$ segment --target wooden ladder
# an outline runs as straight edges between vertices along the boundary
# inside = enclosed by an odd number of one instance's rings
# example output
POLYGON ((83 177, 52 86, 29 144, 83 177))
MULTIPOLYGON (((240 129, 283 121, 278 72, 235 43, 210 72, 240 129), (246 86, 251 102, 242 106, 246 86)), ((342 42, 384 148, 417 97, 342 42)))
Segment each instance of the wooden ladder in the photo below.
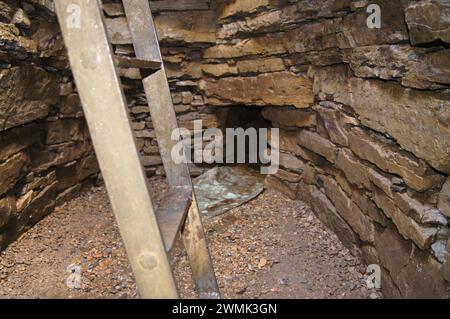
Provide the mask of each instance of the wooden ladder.
POLYGON ((171 155, 172 148, 181 140, 171 140, 172 133, 178 126, 151 12, 148 0, 122 0, 133 39, 136 58, 130 58, 114 56, 105 25, 101 0, 59 0, 54 2, 73 73, 100 167, 140 293, 141 298, 178 298, 178 293, 167 255, 180 232, 187 252, 199 298, 220 298, 219 292, 187 163, 178 164, 173 161, 171 155), (129 118, 129 113, 117 67, 139 67, 145 75, 143 83, 167 179, 171 190, 160 205, 161 209, 155 210, 129 118))

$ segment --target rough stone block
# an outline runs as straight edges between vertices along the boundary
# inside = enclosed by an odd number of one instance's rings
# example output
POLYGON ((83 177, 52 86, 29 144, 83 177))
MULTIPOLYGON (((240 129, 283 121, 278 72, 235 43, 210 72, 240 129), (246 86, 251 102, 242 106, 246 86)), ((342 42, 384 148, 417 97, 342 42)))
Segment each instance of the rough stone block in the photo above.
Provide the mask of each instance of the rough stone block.
POLYGON ((400 210, 391 199, 381 194, 381 192, 375 191, 374 194, 374 200, 378 207, 383 210, 387 217, 391 219, 396 226, 401 235, 406 239, 409 239, 415 242, 420 249, 428 249, 431 245, 438 231, 438 228, 426 227, 420 225, 400 210))
POLYGON ((220 77, 236 75, 238 74, 238 68, 235 66, 230 66, 227 64, 207 64, 202 66, 202 70, 206 75, 210 75, 216 77, 220 77))
POLYGON ((443 88, 443 84, 450 84, 450 57, 449 50, 440 50, 424 48, 416 48, 409 45, 382 45, 356 48, 346 53, 344 60, 349 63, 356 76, 366 78, 372 78, 376 77, 387 80, 396 80, 401 79, 402 85, 409 87, 420 89, 430 89, 443 88))
POLYGON ((305 163, 303 161, 296 157, 292 155, 285 153, 280 153, 279 164, 283 167, 293 171, 299 172, 302 173, 305 167, 305 163))
POLYGON ((262 73, 272 72, 276 72, 285 71, 285 66, 282 58, 266 58, 264 59, 255 59, 238 61, 237 66, 239 73, 243 74, 262 73))
POLYGON ((403 149, 426 161, 433 167, 439 171, 446 173, 450 173, 450 131, 449 127, 450 119, 450 97, 448 93, 442 92, 424 92, 416 90, 406 89, 394 83, 353 78, 349 79, 344 67, 315 71, 314 88, 321 98, 330 99, 351 106, 356 111, 362 124, 377 131, 388 135, 395 139, 403 149))
POLYGON ((236 15, 249 14, 263 9, 270 8, 275 5, 282 3, 282 0, 274 0, 276 1, 268 0, 256 0, 252 1, 242 0, 235 0, 237 1, 224 2, 220 9, 220 13, 219 15, 220 19, 224 19, 232 17, 236 15))
POLYGON ((324 177, 324 188, 327 196, 334 204, 341 217, 346 221, 359 236, 363 242, 374 243, 374 224, 361 210, 345 193, 340 187, 336 181, 329 177, 324 177))
POLYGON ((337 150, 336 146, 328 140, 320 136, 319 134, 305 130, 302 130, 299 134, 299 144, 316 153, 326 158, 329 162, 334 163, 336 162, 336 158, 337 150))
POLYGON ((13 214, 15 214, 16 210, 16 201, 14 196, 7 196, 5 197, 0 199, 0 229, 4 227, 8 222, 13 214))
POLYGON ((305 108, 313 104, 312 83, 306 76, 301 76, 288 72, 278 72, 265 74, 254 77, 241 77, 224 78, 216 80, 208 80, 202 82, 201 87, 207 97, 210 104, 225 105, 237 105, 241 104, 262 106, 269 105, 279 106, 286 105, 292 105, 298 108, 305 108))
POLYGON ((248 56, 265 56, 286 53, 286 49, 281 35, 267 35, 267 36, 244 39, 239 41, 235 44, 219 44, 209 48, 204 51, 203 59, 227 59, 248 56))
POLYGON ((272 122, 272 127, 314 127, 316 124, 316 114, 310 111, 302 110, 291 108, 278 108, 270 107, 264 109, 262 113, 263 117, 268 120, 272 122))
POLYGON ((48 144, 58 144, 71 141, 83 141, 89 139, 89 135, 86 124, 83 120, 68 119, 66 120, 61 120, 48 123, 47 135, 46 142, 48 144))
POLYGON ((350 182, 360 188, 365 188, 369 190, 371 189, 371 185, 369 175, 369 167, 363 164, 360 160, 356 158, 350 150, 346 149, 341 149, 338 154, 336 162, 336 167, 343 171, 349 182, 350 182))
POLYGON ((28 161, 28 156, 23 152, 16 154, 12 156, 4 162, 0 164, 0 195, 4 194, 14 186, 23 175, 28 161))
POLYGON ((423 204, 417 200, 412 198, 406 193, 399 193, 395 192, 393 198, 396 204, 404 213, 412 218, 416 221, 421 224, 434 226, 438 225, 447 226, 448 222, 445 216, 437 209, 429 205, 423 204))
POLYGON ((441 191, 439 195, 439 199, 438 206, 439 210, 443 213, 448 217, 450 217, 450 179, 449 177, 441 190, 441 191))
POLYGON ((402 176, 406 184, 410 187, 420 192, 425 191, 435 186, 441 185, 444 181, 445 177, 434 172, 428 164, 403 151, 388 140, 382 136, 367 132, 360 128, 354 126, 349 135, 350 148, 357 156, 374 164, 383 171, 402 176))
POLYGON ((55 104, 59 99, 59 94, 57 77, 38 67, 32 66, 22 66, 0 71, 0 131, 13 127, 31 122, 31 121, 42 118, 48 115, 51 104, 55 104))
POLYGON ((358 11, 352 14, 347 15, 343 17, 340 28, 339 47, 344 48, 350 48, 381 44, 391 44, 406 41, 408 40, 408 31, 405 24, 404 19, 405 2, 409 2, 407 1, 374 0, 370 4, 378 4, 381 9, 381 15, 382 23, 380 29, 376 28, 370 29, 367 25, 367 21, 369 14, 364 10, 358 11))
POLYGON ((440 40, 447 43, 450 43, 450 3, 445 0, 424 0, 412 3, 406 9, 406 22, 408 26, 410 34, 411 42, 414 45, 430 43, 440 40))
POLYGON ((358 121, 354 118, 346 114, 340 105, 330 102, 323 102, 317 105, 312 108, 319 113, 319 115, 323 122, 331 141, 340 145, 345 146, 349 146, 348 139, 348 127, 358 124, 358 121))

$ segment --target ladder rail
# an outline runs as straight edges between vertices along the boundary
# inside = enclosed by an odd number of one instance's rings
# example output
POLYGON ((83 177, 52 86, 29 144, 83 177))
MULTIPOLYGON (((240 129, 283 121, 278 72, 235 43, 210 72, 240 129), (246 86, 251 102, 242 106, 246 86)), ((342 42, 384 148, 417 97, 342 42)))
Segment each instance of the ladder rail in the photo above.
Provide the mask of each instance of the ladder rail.
POLYGON ((107 33, 100 1, 96 0, 59 0, 54 3, 67 48, 72 70, 78 89, 96 153, 110 199, 137 283, 141 298, 178 298, 178 293, 156 217, 146 178, 136 145, 134 134, 130 125, 128 110, 118 74, 113 58, 112 49, 107 33), (80 21, 73 20, 75 14, 79 14, 80 21))
POLYGON ((158 38, 148 0, 122 0, 130 29, 137 58, 145 60, 152 59, 161 61, 162 69, 150 75, 143 80, 144 87, 149 104, 152 119, 162 159, 169 184, 173 187, 187 186, 192 188, 192 201, 182 233, 184 245, 188 255, 196 288, 200 298, 211 299, 221 298, 202 223, 201 216, 191 179, 187 162, 178 164, 174 163, 171 157, 171 150, 180 140, 172 140, 171 135, 178 125, 168 82, 162 59, 158 38))
POLYGON ((178 128, 176 116, 173 106, 172 98, 160 50, 158 39, 148 1, 136 0, 122 0, 124 7, 132 37, 136 56, 138 59, 147 60, 161 61, 161 69, 143 79, 144 88, 148 102, 156 136, 167 179, 171 187, 187 186, 191 186, 189 171, 187 167, 184 163, 174 163, 171 156, 171 152, 174 147, 180 140, 172 140, 171 136, 172 132, 178 128))
POLYGON ((131 30, 137 58, 126 58, 113 55, 105 24, 101 0, 60 0, 55 2, 55 7, 88 126, 108 193, 137 283, 141 298, 179 298, 167 253, 173 245, 177 233, 181 232, 192 270, 195 283, 200 298, 220 298, 219 291, 187 163, 175 163, 171 156, 172 149, 180 140, 172 140, 172 133, 178 126, 171 95, 148 0, 122 0, 131 30), (143 82, 166 174, 171 190, 163 207, 155 211, 130 120, 129 113, 118 70, 119 66, 128 67, 138 67, 149 71, 143 82))

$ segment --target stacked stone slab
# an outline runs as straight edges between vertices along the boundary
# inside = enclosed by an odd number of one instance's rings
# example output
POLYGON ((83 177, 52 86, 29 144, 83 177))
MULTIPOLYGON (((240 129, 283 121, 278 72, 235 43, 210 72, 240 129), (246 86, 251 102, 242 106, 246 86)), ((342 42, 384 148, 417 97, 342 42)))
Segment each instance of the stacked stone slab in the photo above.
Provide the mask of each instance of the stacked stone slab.
POLYGON ((449 4, 443 1, 371 1, 381 7, 382 29, 368 29, 367 1, 212 1, 210 9, 190 7, 188 11, 163 12, 156 16, 156 23, 164 48, 165 59, 174 91, 188 90, 196 100, 209 107, 260 106, 265 118, 281 130, 280 157, 281 168, 278 174, 267 177, 266 184, 294 198, 309 202, 323 222, 335 232, 354 254, 361 255, 368 264, 379 264, 382 268, 382 286, 387 297, 448 297, 448 244, 450 136, 449 125, 450 115, 448 29, 449 4))
MULTIPOLYGON (((355 255, 361 256, 367 264, 381 265, 383 293, 388 297, 448 297, 450 273, 448 220, 450 216, 450 51, 450 4, 444 0, 399 1, 379 0, 368 1, 334 0, 162 0, 150 1, 153 11, 180 126, 193 129, 193 120, 203 119, 204 128, 221 126, 216 110, 258 106, 267 121, 280 129, 280 171, 266 178, 267 187, 275 188, 294 199, 301 199, 310 204, 317 215, 355 255), (368 4, 378 4, 381 8, 381 29, 368 29, 368 4)), ((50 211, 54 205, 78 191, 80 183, 97 172, 72 81, 54 18, 46 16, 52 11, 52 1, 30 1, 22 6, 26 15, 16 14, 11 5, 2 5, 0 30, 2 71, 0 85, 5 102, 0 104, 6 113, 0 131, 0 186, 0 238, 12 230, 21 231, 50 211), (31 222, 18 218, 33 215, 31 222), (27 134, 27 129, 43 134, 27 134)), ((130 112, 144 164, 149 175, 162 174, 156 141, 137 70, 120 70, 130 104, 130 112)), ((116 53, 132 56, 131 38, 120 1, 103 1, 107 24, 116 53)))
POLYGON ((56 20, 49 10, 53 4, 49 1, 31 1, 27 2, 9 1, 0 1, 0 250, 52 211, 57 206, 76 196, 96 179, 98 167, 71 74, 56 20))
POLYGON ((382 286, 387 297, 448 297, 448 287, 450 260, 448 254, 449 234, 450 112, 450 52, 448 48, 450 29, 450 4, 446 1, 370 1, 381 6, 381 29, 368 29, 368 1, 223 1, 218 10, 219 22, 216 45, 205 50, 203 63, 213 63, 228 73, 203 80, 199 87, 203 93, 207 104, 220 106, 241 104, 262 106, 264 117, 281 130, 281 170, 275 175, 266 177, 266 186, 280 190, 294 199, 301 199, 309 203, 323 222, 334 231, 354 254, 361 255, 368 264, 379 264, 382 268, 382 286))

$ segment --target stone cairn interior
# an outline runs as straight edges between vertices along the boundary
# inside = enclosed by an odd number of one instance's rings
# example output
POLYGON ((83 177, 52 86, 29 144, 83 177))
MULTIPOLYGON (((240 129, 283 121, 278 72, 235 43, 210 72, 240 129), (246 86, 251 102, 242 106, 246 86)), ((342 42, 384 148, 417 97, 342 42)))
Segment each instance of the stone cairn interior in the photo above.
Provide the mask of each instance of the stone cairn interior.
MULTIPOLYGON (((450 2, 446 0, 375 0, 369 1, 329 0, 162 0, 150 2, 152 8, 180 127, 193 129, 193 121, 201 119, 205 128, 244 125, 242 118, 280 129, 280 169, 277 174, 266 176, 265 185, 310 205, 319 218, 355 256, 360 256, 366 264, 381 265, 383 294, 388 298, 448 297, 450 277, 449 237, 450 197, 450 2), (367 28, 367 6, 375 3, 381 7, 381 28, 367 28)), ((99 170, 51 0, 6 1, 0 1, 0 251, 63 203, 73 198, 98 180, 99 170)), ((121 74, 142 159, 148 176, 163 175, 163 169, 139 73, 136 69, 120 69, 121 74)), ((133 57, 131 38, 121 1, 103 1, 107 26, 115 53, 133 57)), ((206 169, 192 165, 192 175, 199 175, 206 169)))

